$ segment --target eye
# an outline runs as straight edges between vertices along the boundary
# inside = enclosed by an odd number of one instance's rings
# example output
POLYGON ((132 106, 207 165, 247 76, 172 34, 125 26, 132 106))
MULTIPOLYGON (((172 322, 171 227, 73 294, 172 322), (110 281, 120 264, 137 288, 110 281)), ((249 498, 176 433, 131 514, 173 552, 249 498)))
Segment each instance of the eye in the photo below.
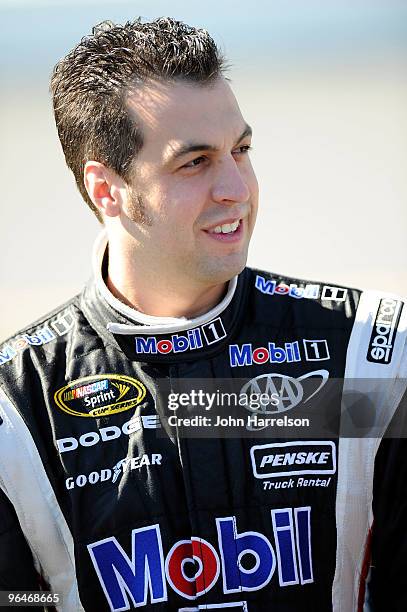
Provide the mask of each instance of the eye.
POLYGON ((183 166, 183 168, 193 168, 198 166, 202 164, 206 159, 205 157, 201 156, 194 159, 183 166))
POLYGON ((239 147, 232 153, 237 154, 239 155, 248 153, 251 149, 252 151, 252 146, 250 145, 243 145, 239 147))

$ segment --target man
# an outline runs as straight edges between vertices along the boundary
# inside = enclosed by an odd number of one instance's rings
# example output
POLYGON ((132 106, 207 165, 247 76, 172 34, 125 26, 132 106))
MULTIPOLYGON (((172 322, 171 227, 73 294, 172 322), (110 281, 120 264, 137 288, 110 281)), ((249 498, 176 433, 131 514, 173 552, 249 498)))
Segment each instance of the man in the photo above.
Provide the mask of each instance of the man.
MULTIPOLYGON (((369 407, 380 415, 381 435, 395 414, 405 387, 393 383, 406 375, 406 309, 399 298, 287 278, 244 268, 257 211, 258 187, 249 157, 251 133, 224 74, 224 61, 209 34, 166 17, 150 23, 102 24, 56 65, 52 79, 55 118, 65 157, 83 197, 106 229, 95 247, 94 277, 82 294, 6 342, 1 349, 0 444, 0 585, 3 590, 38 589, 39 579, 60 598, 59 610, 201 610, 352 611, 370 600, 382 609, 383 584, 389 584, 386 609, 405 610, 402 566, 388 565, 381 553, 393 546, 401 561, 405 544, 399 542, 401 515, 380 494, 383 472, 396 501, 404 497, 394 470, 403 450, 392 443, 380 445, 380 437, 347 438, 290 430, 265 429, 255 419, 242 426, 247 435, 208 437, 184 435, 178 421, 170 428, 172 406, 159 381, 168 383, 174 400, 180 382, 245 378, 249 389, 275 389, 277 408, 269 404, 254 417, 303 410, 309 417, 311 400, 321 397, 329 379, 344 379, 343 397, 361 397, 356 378, 381 379, 369 407), (369 551, 373 495, 373 509, 380 522, 373 530, 373 558, 369 551)), ((340 428, 348 416, 359 416, 346 405, 340 428)), ((339 417, 340 403, 334 397, 334 421, 339 417)), ((229 415, 223 406, 217 416, 229 415)))

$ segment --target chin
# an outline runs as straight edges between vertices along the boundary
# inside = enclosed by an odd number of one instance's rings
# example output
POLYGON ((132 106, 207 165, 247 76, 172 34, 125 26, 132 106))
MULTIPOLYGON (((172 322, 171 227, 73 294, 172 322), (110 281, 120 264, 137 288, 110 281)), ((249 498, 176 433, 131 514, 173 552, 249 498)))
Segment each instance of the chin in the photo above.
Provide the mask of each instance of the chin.
POLYGON ((211 262, 211 264, 206 267, 205 271, 201 269, 201 274, 206 277, 206 282, 211 282, 211 284, 223 283, 228 281, 242 272, 246 265, 247 259, 247 252, 226 260, 219 258, 211 262))

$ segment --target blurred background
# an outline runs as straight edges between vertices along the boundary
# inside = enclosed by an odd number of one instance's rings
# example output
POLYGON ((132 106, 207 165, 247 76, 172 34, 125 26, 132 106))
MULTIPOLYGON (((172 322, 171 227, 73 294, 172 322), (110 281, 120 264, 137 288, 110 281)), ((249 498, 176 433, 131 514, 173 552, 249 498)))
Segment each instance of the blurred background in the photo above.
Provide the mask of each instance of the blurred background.
POLYGON ((2 195, 0 203, 1 252, 0 265, 0 340, 78 292, 90 273, 90 255, 99 224, 82 201, 64 161, 54 125, 48 88, 52 66, 101 20, 108 19, 121 23, 141 15, 146 21, 166 14, 207 29, 228 55, 232 66, 230 75, 245 118, 254 128, 252 159, 260 182, 261 208, 248 264, 289 275, 365 288, 378 288, 407 294, 407 3, 403 0, 331 0, 327 2, 307 0, 206 1, 202 4, 184 1, 136 0, 129 2, 95 0, 65 1, 0 0, 1 123, 0 158, 2 195))

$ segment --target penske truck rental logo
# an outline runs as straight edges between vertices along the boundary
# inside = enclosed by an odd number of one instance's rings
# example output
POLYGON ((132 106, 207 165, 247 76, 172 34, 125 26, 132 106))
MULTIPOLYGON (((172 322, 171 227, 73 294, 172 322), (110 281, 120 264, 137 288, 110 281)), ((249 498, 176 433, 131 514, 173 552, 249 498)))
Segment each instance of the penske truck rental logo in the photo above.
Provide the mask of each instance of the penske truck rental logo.
POLYGON ((110 374, 102 374, 82 378, 75 380, 58 390, 54 395, 55 402, 60 409, 73 416, 86 417, 98 417, 110 415, 128 410, 140 404, 146 396, 146 387, 139 381, 126 375, 110 374))
POLYGON ((336 470, 336 448, 334 442, 330 441, 289 441, 291 442, 275 443, 251 446, 250 451, 253 473, 257 479, 293 476, 308 474, 318 475, 327 474, 335 474, 336 470))

